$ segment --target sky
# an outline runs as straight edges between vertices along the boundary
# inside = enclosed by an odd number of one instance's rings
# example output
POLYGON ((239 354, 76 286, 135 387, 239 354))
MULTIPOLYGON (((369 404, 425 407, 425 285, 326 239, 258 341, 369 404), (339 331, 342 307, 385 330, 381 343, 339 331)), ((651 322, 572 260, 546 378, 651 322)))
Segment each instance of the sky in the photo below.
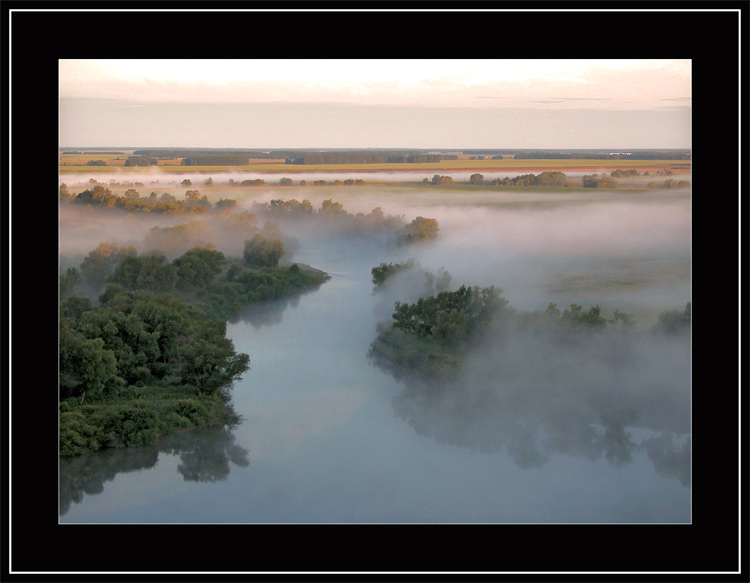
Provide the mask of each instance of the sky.
POLYGON ((504 59, 339 59, 72 60, 59 60, 60 147, 183 147, 276 149, 291 148, 545 149, 603 148, 622 149, 691 148, 691 64, 689 60, 545 59, 526 60, 504 59))

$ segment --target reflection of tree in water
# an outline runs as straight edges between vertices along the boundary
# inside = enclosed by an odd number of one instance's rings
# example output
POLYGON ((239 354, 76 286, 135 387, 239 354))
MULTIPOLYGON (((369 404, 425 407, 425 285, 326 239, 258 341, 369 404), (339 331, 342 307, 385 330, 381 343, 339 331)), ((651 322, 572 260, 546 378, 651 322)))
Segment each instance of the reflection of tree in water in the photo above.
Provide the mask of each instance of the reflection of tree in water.
POLYGON ((199 433, 191 432, 176 434, 166 437, 161 446, 161 451, 181 456, 178 471, 186 481, 208 481, 213 482, 225 480, 230 472, 230 462, 238 466, 245 467, 249 465, 248 456, 248 451, 236 444, 233 435, 224 428, 213 428, 199 433))
POLYGON ((300 297, 306 292, 299 292, 281 299, 260 302, 244 309, 238 316, 230 321, 234 323, 241 321, 252 326, 254 329, 259 329, 265 326, 275 326, 282 322, 284 311, 290 306, 295 308, 298 306, 300 297))
POLYGON ((690 442, 674 445, 675 433, 661 428, 656 424, 643 424, 644 416, 625 398, 619 405, 614 401, 584 397, 585 393, 569 394, 570 400, 552 405, 543 401, 545 394, 536 400, 524 395, 456 385, 438 388, 412 382, 392 400, 395 414, 409 423, 418 433, 443 443, 468 449, 473 452, 492 453, 504 450, 520 468, 541 467, 555 454, 578 456, 593 462, 603 458, 614 467, 623 467, 633 462, 635 453, 645 451, 660 476, 676 478, 686 487, 690 485, 690 442), (651 436, 638 442, 629 428, 650 429, 651 436))
POLYGON ((689 436, 681 445, 674 445, 674 436, 670 433, 664 433, 650 437, 641 444, 641 448, 646 451, 649 458, 653 463, 658 474, 669 478, 678 478, 683 486, 689 486, 691 479, 691 441, 689 436))
POLYGON ((60 458, 60 516, 66 515, 73 503, 80 503, 85 495, 95 495, 103 492, 105 483, 114 479, 117 474, 131 472, 155 467, 160 453, 180 456, 178 470, 186 481, 206 481, 213 482, 225 480, 230 472, 231 464, 243 467, 249 466, 248 451, 235 443, 234 435, 224 426, 197 431, 189 431, 166 436, 157 445, 135 448, 113 449, 70 458, 60 458))
POLYGON ((158 459, 158 448, 149 446, 148 447, 105 450, 81 456, 60 458, 60 516, 67 513, 72 503, 80 503, 85 495, 95 495, 103 492, 105 483, 113 480, 118 473, 126 473, 154 467, 158 459))

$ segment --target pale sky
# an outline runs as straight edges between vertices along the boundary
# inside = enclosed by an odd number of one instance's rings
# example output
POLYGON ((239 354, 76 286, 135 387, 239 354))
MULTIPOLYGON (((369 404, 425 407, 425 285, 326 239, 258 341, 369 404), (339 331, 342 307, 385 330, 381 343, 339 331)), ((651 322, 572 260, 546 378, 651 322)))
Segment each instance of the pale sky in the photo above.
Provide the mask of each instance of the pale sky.
POLYGON ((362 148, 689 148, 691 144, 691 64, 689 60, 569 60, 429 59, 207 60, 60 60, 59 65, 61 147, 93 147, 362 148))

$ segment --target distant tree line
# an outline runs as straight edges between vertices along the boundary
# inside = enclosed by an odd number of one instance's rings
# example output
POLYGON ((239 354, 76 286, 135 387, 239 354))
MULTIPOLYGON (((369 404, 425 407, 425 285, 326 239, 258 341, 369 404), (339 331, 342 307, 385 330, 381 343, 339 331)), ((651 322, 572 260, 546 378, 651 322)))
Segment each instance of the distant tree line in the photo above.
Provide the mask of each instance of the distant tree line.
POLYGON ((190 157, 197 157, 233 155, 240 155, 244 157, 257 159, 284 158, 285 156, 278 153, 241 149, 157 149, 150 149, 136 150, 132 154, 153 157, 161 159, 170 159, 190 157))
POLYGON ((438 220, 419 216, 407 224, 401 216, 385 215, 380 207, 376 207, 366 214, 361 212, 353 214, 346 211, 342 203, 329 199, 323 200, 317 211, 308 199, 300 201, 293 199, 289 200, 275 199, 265 203, 255 203, 252 208, 254 213, 272 220, 293 219, 302 219, 319 222, 321 227, 331 232, 361 236, 370 234, 387 235, 398 246, 404 246, 432 240, 438 236, 439 229, 438 220))
POLYGON ((151 157, 143 155, 137 155, 133 156, 129 156, 125 162, 125 166, 148 166, 157 165, 158 160, 154 157, 151 157))
MULTIPOLYGON (((94 153, 101 155, 123 155, 125 152, 117 151, 102 151, 96 150, 94 153)), ((72 150, 62 151, 62 154, 67 155, 81 155, 85 153, 82 151, 72 150)))
POLYGON ((222 155, 215 155, 193 156, 183 158, 181 164, 185 166, 239 166, 248 164, 249 160, 247 155, 229 154, 224 154, 222 155))
POLYGON ((617 188, 618 182, 613 177, 603 174, 599 175, 594 174, 590 175, 584 175, 582 178, 582 185, 586 188, 617 188))
MULTIPOLYGON (((154 191, 147 197, 141 197, 137 190, 131 188, 126 190, 122 195, 116 195, 109 188, 98 184, 77 194, 73 194, 68 190, 67 185, 64 183, 60 185, 59 196, 61 202, 115 208, 121 208, 130 212, 159 212, 173 214, 202 213, 208 212, 212 207, 207 197, 196 190, 187 190, 185 194, 185 200, 178 200, 172 195, 168 193, 158 194, 154 191)), ((218 201, 215 206, 221 209, 227 201, 218 201)))
POLYGON ((577 152, 556 152, 534 151, 520 151, 514 153, 514 159, 572 159, 615 160, 691 160, 691 155, 689 151, 674 152, 658 151, 641 151, 613 153, 577 152))
POLYGON ((670 178, 665 180, 661 184, 654 182, 649 182, 647 186, 650 188, 661 188, 665 189, 676 188, 688 188, 692 185, 689 181, 683 180, 675 180, 670 178))
POLYGON ((492 185, 509 186, 538 186, 559 187, 570 186, 567 176, 563 173, 558 171, 546 171, 536 175, 532 173, 519 175, 512 178, 508 177, 501 179, 496 179, 492 181, 492 185))
POLYGON ((428 154, 405 151, 380 152, 344 151, 342 152, 310 152, 296 153, 286 159, 286 163, 310 165, 323 164, 358 164, 381 163, 413 163, 436 162, 449 159, 459 159, 456 154, 428 154))

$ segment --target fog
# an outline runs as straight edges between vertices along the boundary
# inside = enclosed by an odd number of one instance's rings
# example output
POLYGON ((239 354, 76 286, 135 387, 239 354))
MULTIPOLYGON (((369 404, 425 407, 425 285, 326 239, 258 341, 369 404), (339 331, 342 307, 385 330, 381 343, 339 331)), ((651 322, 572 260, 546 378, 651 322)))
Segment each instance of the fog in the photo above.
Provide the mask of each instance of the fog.
MULTIPOLYGON (((245 420, 229 433, 196 432, 191 443, 165 441, 145 452, 107 452, 64 462, 62 469, 66 490, 62 522, 242 522, 257 523, 416 522, 690 522, 690 342, 650 333, 662 310, 682 310, 691 299, 691 208, 689 191, 576 192, 500 192, 408 187, 273 187, 269 187, 205 192, 211 201, 237 196, 237 211, 254 214, 258 230, 273 222, 291 242, 282 261, 300 262, 328 272, 333 278, 316 290, 247 310, 227 327, 237 350, 250 355, 251 369, 233 390, 233 404, 245 420), (586 309, 597 304, 608 319, 617 310, 633 315, 636 323, 629 335, 606 333, 596 339, 573 339, 561 346, 519 333, 508 334, 499 320, 488 339, 470 349, 458 378, 432 387, 376 366, 367 356, 380 324, 389 322, 395 302, 413 302, 429 291, 425 274, 441 277, 455 290, 461 285, 499 288, 514 311, 544 311, 552 301, 562 310, 574 302, 586 309), (316 210, 325 199, 340 202, 350 217, 365 217, 377 207, 399 227, 420 216, 439 220, 439 236, 432 242, 398 246, 390 227, 364 228, 362 222, 275 215, 262 210, 274 199, 309 201, 316 210), (375 265, 413 260, 414 266, 375 290, 370 274, 375 265), (212 471, 198 471, 202 454, 212 471)), ((62 206, 60 239, 61 266, 75 265, 103 240, 147 250, 151 230, 196 221, 194 216, 147 216, 62 206)), ((240 256, 244 237, 202 215, 202 234, 228 255, 240 256)), ((156 175, 143 174, 144 185, 156 175)), ((214 183, 229 177, 213 175, 214 183)))

